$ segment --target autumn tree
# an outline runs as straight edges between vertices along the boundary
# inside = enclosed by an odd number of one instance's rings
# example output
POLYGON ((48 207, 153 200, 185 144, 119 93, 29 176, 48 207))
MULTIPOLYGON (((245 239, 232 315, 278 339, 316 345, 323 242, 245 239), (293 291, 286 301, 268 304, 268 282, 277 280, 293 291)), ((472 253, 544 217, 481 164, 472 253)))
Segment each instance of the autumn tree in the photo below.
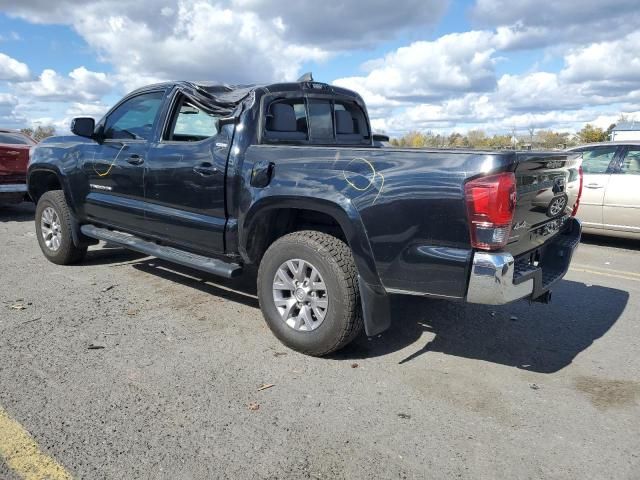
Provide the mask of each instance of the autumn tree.
POLYGON ((607 135, 605 131, 599 127, 595 127, 591 124, 587 124, 577 133, 582 143, 588 143, 601 142, 607 140, 607 135))
POLYGON ((55 127, 50 125, 48 126, 42 126, 38 125, 35 129, 31 128, 25 128, 21 129, 21 132, 31 137, 37 142, 39 142, 44 139, 48 137, 54 136, 56 133, 55 127))

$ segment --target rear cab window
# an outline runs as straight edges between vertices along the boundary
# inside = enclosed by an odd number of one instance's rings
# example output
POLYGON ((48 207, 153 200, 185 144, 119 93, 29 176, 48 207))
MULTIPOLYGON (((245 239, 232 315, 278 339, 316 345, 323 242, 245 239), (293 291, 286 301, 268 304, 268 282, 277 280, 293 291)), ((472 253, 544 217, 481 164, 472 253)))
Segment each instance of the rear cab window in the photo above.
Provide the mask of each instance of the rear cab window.
POLYGON ((354 145, 371 146, 371 137, 365 112, 356 102, 332 98, 309 96, 302 96, 297 98, 275 98, 265 103, 262 136, 263 143, 281 143, 299 145, 316 145, 321 146, 344 145, 354 145))

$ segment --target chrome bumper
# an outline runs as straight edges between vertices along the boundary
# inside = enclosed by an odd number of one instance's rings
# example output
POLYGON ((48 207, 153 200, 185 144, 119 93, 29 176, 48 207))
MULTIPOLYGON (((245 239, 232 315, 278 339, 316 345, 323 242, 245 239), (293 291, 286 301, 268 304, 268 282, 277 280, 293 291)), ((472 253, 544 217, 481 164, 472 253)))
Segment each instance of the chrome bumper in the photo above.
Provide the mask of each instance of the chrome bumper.
POLYGON ((543 259, 537 267, 527 265, 523 266, 521 262, 517 262, 511 254, 505 253, 475 252, 473 258, 470 279, 466 298, 468 302, 473 303, 497 305, 505 304, 526 297, 534 299, 539 297, 548 291, 552 285, 563 277, 568 269, 573 252, 579 243, 581 235, 581 225, 577 219, 573 218, 566 232, 555 237, 546 245, 543 259))
POLYGON ((3 184, 5 185, 0 184, 0 193, 26 193, 27 191, 27 185, 25 184, 3 184))
POLYGON ((473 303, 499 305, 508 303, 532 294, 534 289, 533 278, 518 285, 513 284, 515 259, 510 253, 496 253, 476 252, 474 255, 467 297, 468 302, 473 303))

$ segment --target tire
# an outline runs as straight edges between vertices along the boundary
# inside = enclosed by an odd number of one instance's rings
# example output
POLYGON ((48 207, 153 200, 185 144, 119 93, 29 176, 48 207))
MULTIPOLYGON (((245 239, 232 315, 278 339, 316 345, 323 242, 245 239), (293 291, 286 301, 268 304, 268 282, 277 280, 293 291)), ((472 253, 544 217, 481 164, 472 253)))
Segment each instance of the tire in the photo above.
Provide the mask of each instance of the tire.
POLYGON ((322 356, 341 349, 359 335, 363 328, 363 323, 357 279, 357 271, 350 248, 341 240, 328 234, 316 231, 299 231, 281 237, 268 248, 259 266, 257 290, 261 309, 268 326, 280 341, 294 350, 313 356, 322 356), (301 283, 294 289, 290 289, 297 280, 295 271, 304 271, 310 279, 306 284, 301 283), (307 294, 308 306, 297 297, 304 285, 307 290, 325 286, 307 294), (286 319, 288 308, 291 312, 291 318, 286 319), (276 296, 280 306, 276 306, 276 296), (288 281, 281 276, 287 275, 288 281), (299 321, 306 316, 307 320, 299 321), (302 313, 306 307, 306 315, 302 313))
POLYGON ((37 204, 35 219, 37 237, 42 252, 49 261, 59 265, 67 265, 80 262, 84 257, 87 251, 87 247, 77 248, 73 242, 72 233, 73 224, 71 218, 71 213, 68 207, 63 191, 59 190, 53 190, 45 193, 41 196, 37 204), (50 235, 52 230, 55 230, 55 235, 50 235))

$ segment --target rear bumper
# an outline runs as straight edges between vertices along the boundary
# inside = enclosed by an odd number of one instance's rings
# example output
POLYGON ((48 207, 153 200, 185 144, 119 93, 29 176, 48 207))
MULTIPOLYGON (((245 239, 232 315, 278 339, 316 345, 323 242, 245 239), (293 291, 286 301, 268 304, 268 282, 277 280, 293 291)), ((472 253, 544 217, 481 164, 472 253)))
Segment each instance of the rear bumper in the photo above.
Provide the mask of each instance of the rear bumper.
POLYGON ((5 193, 27 193, 27 185, 25 184, 0 184, 0 194, 5 193))
POLYGON ((468 302, 473 303, 497 305, 505 304, 523 298, 534 300, 549 291, 552 286, 566 274, 574 251, 580 241, 581 233, 581 224, 576 218, 570 218, 566 229, 542 247, 539 251, 539 260, 536 265, 531 263, 531 252, 516 259, 508 253, 474 252, 469 284, 466 298, 468 302))

